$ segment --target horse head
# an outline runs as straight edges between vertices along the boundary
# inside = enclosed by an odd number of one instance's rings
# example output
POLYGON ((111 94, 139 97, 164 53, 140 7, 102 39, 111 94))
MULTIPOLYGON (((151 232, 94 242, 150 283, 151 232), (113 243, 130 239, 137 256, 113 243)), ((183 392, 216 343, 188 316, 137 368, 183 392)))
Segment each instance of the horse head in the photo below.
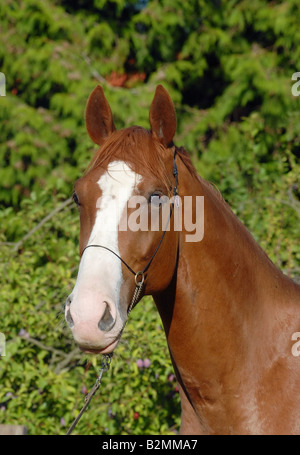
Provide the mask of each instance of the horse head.
POLYGON ((128 317, 129 307, 137 285, 143 281, 143 290, 139 292, 137 300, 144 294, 159 293, 167 287, 172 278, 176 264, 178 234, 172 227, 173 198, 177 189, 175 150, 173 139, 176 129, 176 116, 173 104, 167 92, 162 86, 158 86, 149 112, 150 130, 135 126, 117 131, 114 125, 111 109, 101 87, 97 85, 88 99, 86 110, 86 128, 91 139, 100 147, 92 159, 85 173, 75 184, 73 198, 78 207, 80 218, 80 239, 79 246, 81 258, 76 283, 66 302, 65 312, 66 320, 79 347, 84 351, 104 354, 112 352, 117 345, 128 317))

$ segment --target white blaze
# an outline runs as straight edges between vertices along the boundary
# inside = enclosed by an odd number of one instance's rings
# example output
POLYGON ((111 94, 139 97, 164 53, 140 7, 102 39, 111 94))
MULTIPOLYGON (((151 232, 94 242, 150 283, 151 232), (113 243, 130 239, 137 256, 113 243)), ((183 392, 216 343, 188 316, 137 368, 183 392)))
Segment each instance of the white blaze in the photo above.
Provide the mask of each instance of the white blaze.
MULTIPOLYGON (((99 305, 106 300, 113 302, 114 307, 111 312, 116 321, 115 331, 122 329, 122 322, 120 316, 119 296, 122 280, 121 261, 112 253, 102 248, 91 247, 85 250, 81 260, 77 280, 72 295, 71 312, 80 320, 92 320, 99 311, 99 305)), ((123 161, 115 161, 109 164, 107 172, 103 174, 97 183, 102 191, 102 195, 97 204, 97 211, 94 226, 90 235, 87 245, 99 244, 110 249, 120 256, 118 244, 118 235, 121 216, 132 193, 134 188, 142 177, 136 174, 123 161)))

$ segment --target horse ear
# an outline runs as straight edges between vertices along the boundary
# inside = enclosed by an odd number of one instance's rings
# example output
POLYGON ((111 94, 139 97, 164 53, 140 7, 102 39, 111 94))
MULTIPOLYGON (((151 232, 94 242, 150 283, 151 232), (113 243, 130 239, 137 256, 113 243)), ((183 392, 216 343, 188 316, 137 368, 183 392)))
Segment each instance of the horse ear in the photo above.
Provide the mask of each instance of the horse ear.
POLYGON ((87 103, 85 115, 86 127, 90 137, 95 144, 101 145, 105 142, 106 138, 115 130, 112 114, 109 104, 104 94, 102 87, 98 85, 92 92, 90 95, 87 103))
POLYGON ((149 118, 152 134, 157 137, 164 146, 167 147, 171 144, 176 131, 176 115, 174 106, 172 101, 168 93, 162 85, 158 85, 150 108, 149 118))

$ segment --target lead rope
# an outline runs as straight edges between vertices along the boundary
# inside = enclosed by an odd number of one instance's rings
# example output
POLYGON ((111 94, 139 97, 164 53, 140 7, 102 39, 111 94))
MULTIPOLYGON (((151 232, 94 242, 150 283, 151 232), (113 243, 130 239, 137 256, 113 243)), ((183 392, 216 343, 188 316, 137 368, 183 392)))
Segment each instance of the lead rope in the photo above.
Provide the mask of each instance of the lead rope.
POLYGON ((70 435, 74 429, 83 414, 87 408, 92 398, 100 386, 103 373, 109 370, 112 356, 113 354, 111 353, 103 355, 102 364, 99 374, 93 387, 90 392, 86 395, 85 399, 85 403, 84 405, 70 427, 66 433, 66 435, 70 435))

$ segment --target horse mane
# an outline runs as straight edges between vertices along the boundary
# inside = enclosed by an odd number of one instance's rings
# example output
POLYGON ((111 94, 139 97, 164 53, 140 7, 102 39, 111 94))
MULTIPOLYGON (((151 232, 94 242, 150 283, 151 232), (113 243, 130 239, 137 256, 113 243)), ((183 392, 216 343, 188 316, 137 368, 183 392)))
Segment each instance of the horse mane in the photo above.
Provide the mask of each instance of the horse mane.
POLYGON ((226 202, 217 186, 212 182, 210 182, 201 177, 197 172, 192 162, 191 158, 189 154, 184 148, 185 147, 176 147, 176 150, 177 154, 180 158, 190 173, 192 177, 196 178, 199 182, 207 188, 213 191, 220 200, 225 204, 226 204, 226 202))
POLYGON ((158 177, 168 188, 172 185, 172 177, 165 167, 164 161, 166 153, 166 150, 160 142, 153 137, 151 131, 138 126, 134 126, 116 131, 108 137, 105 143, 96 152, 87 169, 86 173, 93 169, 100 167, 106 168, 108 163, 112 160, 120 160, 124 162, 135 172, 144 175, 149 175, 158 177))

